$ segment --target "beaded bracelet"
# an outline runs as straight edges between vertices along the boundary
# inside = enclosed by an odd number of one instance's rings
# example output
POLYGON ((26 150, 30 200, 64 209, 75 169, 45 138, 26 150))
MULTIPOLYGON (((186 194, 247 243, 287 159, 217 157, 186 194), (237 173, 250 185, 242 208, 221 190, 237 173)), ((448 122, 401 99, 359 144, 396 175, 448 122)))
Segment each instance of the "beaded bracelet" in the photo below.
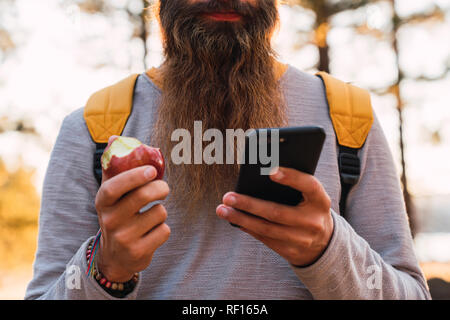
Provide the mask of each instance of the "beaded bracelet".
POLYGON ((139 278, 139 274, 135 273, 132 278, 128 281, 123 283, 111 282, 100 272, 96 266, 95 261, 95 255, 98 247, 99 237, 101 235, 100 230, 96 237, 97 238, 92 239, 87 248, 86 255, 87 264, 88 264, 87 274, 93 277, 102 288, 108 293, 113 296, 118 298, 122 298, 132 292, 135 287, 137 283, 139 278))

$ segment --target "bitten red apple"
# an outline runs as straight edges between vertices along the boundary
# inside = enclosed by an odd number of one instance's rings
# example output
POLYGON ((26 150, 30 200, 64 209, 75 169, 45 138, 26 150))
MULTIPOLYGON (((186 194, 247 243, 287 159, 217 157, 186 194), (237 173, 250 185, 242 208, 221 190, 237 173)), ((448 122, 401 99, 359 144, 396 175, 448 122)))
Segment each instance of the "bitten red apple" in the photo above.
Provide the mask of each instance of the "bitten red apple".
POLYGON ((111 178, 120 173, 140 166, 151 165, 155 167, 157 171, 157 177, 154 179, 162 179, 164 174, 165 166, 164 159, 160 149, 148 146, 139 141, 138 139, 130 137, 117 136, 110 139, 110 140, 101 158, 102 171, 105 179, 111 178))

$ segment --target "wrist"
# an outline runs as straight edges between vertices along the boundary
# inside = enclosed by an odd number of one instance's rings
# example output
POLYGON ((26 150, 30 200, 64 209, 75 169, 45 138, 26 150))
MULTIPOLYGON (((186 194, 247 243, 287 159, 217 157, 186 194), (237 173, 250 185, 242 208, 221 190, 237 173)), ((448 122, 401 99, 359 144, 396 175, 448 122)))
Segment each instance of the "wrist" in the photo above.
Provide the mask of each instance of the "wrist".
MULTIPOLYGON (((86 259, 88 266, 87 274, 93 278, 97 282, 101 288, 111 295, 117 298, 123 298, 133 291, 137 284, 139 278, 139 274, 135 273, 130 276, 125 276, 123 275, 117 278, 118 280, 115 278, 109 278, 103 273, 99 271, 98 264, 98 257, 96 254, 98 247, 97 247, 100 243, 96 238, 89 244, 86 253, 86 259), (121 280, 126 279, 128 280, 121 280)), ((99 232, 100 236, 102 234, 99 232)))
POLYGON ((308 259, 301 262, 289 261, 289 263, 295 267, 300 268, 305 268, 310 266, 316 263, 323 255, 329 246, 331 240, 334 233, 334 220, 332 216, 330 210, 330 214, 324 225, 323 231, 319 237, 319 240, 316 242, 317 244, 314 249, 312 249, 308 259))
POLYGON ((96 261, 97 271, 104 275, 108 280, 115 282, 126 282, 132 279, 135 273, 131 271, 119 267, 115 267, 110 264, 103 254, 102 249, 102 245, 100 245, 98 252, 96 261))
POLYGON ((110 270, 110 268, 104 267, 98 264, 97 269, 97 270, 103 274, 108 280, 115 282, 126 282, 132 279, 134 275, 134 273, 117 271, 113 270, 110 270))

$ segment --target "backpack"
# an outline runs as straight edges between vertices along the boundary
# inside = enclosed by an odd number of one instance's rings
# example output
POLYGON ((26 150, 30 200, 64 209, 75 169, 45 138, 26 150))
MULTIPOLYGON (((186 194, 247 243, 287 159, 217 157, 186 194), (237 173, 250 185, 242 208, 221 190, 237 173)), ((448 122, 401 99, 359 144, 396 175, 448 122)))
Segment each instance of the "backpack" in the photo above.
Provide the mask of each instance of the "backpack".
MULTIPOLYGON (((373 123, 374 119, 369 92, 341 81, 324 72, 320 72, 315 75, 320 77, 324 84, 329 108, 329 112, 336 135, 338 148, 338 163, 341 187, 340 208, 340 214, 344 217, 346 206, 346 201, 351 188, 356 185, 360 177, 360 160, 358 152, 364 144, 373 123)), ((117 83, 93 94, 89 99, 84 109, 84 118, 91 136, 96 145, 96 149, 94 153, 94 175, 99 185, 101 184, 102 172, 100 159, 111 135, 121 135, 132 109, 133 97, 135 84, 139 74, 134 74, 117 83)), ((154 83, 161 88, 161 83, 157 68, 150 68, 147 73, 154 83)), ((281 77, 288 66, 284 64, 279 63, 276 72, 277 77, 281 77)))

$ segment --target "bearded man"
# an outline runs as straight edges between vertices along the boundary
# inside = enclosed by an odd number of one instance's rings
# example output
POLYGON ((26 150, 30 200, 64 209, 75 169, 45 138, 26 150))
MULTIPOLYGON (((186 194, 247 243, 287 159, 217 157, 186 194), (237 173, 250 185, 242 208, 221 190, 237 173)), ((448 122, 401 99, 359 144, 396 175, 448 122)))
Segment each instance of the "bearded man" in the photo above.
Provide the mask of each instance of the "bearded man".
POLYGON ((340 185, 335 134, 330 119, 322 80, 279 62, 271 45, 272 35, 278 24, 278 3, 274 0, 161 0, 157 12, 162 32, 165 58, 162 65, 140 75, 136 82, 132 113, 122 134, 162 148, 168 162, 168 172, 164 180, 154 180, 157 171, 151 166, 141 166, 102 182, 100 190, 92 173, 92 155, 95 148, 83 118, 83 108, 66 117, 51 156, 44 184, 40 221, 39 240, 33 278, 25 294, 28 299, 380 299, 428 299, 429 292, 415 257, 400 188, 391 154, 380 126, 376 119, 361 151, 362 171, 360 180, 349 195, 345 219, 339 215, 340 185), (232 192, 237 176, 238 165, 215 165, 197 164, 178 166, 170 163, 171 134, 175 129, 184 128, 192 132, 195 121, 202 121, 203 129, 214 128, 219 130, 311 125, 322 125, 327 136, 315 177, 292 169, 281 168, 270 176, 275 181, 303 192, 305 199, 299 206, 291 207, 253 198, 232 192), (88 268, 87 260, 92 254, 92 241, 101 229, 93 274, 84 276, 88 268), (147 203, 161 202, 140 212, 147 203), (234 229, 228 222, 241 226, 234 229))

